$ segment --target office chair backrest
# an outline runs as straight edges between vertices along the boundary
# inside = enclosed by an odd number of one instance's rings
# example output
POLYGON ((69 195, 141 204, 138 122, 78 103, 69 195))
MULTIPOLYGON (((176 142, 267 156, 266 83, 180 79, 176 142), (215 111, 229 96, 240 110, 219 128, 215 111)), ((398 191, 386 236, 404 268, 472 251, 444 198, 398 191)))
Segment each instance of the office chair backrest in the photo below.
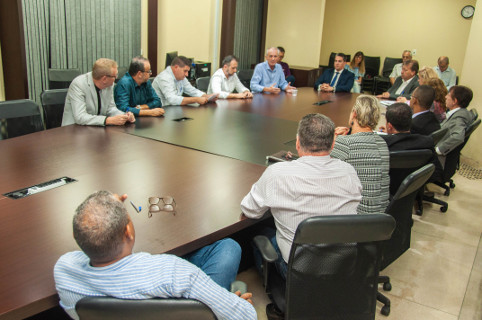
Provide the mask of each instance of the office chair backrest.
POLYGON ((198 89, 204 92, 207 92, 209 85, 210 81, 210 77, 201 77, 196 79, 196 85, 197 89, 198 89))
POLYGON ((115 81, 116 84, 128 71, 129 69, 129 67, 118 67, 118 76, 115 81))
POLYGON ((237 74, 239 79, 244 86, 249 89, 250 89, 250 82, 254 72, 254 69, 246 69, 242 70, 239 70, 237 74))
POLYGON ((216 319, 214 313, 205 305, 199 301, 187 299, 163 299, 159 298, 144 300, 130 300, 118 299, 110 297, 87 297, 78 301, 76 305, 76 311, 81 320, 102 320, 135 319, 152 320, 156 319, 174 320, 181 319, 212 320, 216 319))
POLYGON ((444 137, 448 130, 448 128, 442 128, 440 129, 435 131, 430 134, 434 142, 434 145, 438 145, 436 144, 444 137))
POLYGON ((52 68, 54 69, 49 69, 49 88, 52 89, 57 89, 68 88, 73 79, 81 74, 80 70, 75 68, 69 69, 58 69, 52 68))
POLYGON ((426 183, 433 173, 436 168, 431 162, 407 176, 403 181, 387 207, 386 213, 392 216, 396 221, 396 227, 392 235, 391 239, 386 242, 383 251, 383 255, 381 268, 382 270, 389 265, 405 252, 410 246, 412 219, 412 211, 415 198, 420 188, 426 183))
POLYGON ((309 218, 300 223, 296 232, 290 253, 286 283, 286 298, 285 319, 347 319, 348 314, 353 319, 374 319, 376 304, 377 281, 380 261, 381 245, 384 240, 389 239, 396 223, 393 218, 385 214, 370 214, 368 215, 351 215, 321 216, 309 218))
POLYGON ((47 130, 49 129, 61 126, 64 108, 66 96, 69 89, 53 89, 51 90, 44 90, 41 94, 41 100, 42 106, 45 125, 47 130))
POLYGON ((365 56, 365 67, 366 71, 365 73, 365 77, 369 78, 373 78, 378 75, 379 75, 380 65, 380 57, 365 56))
POLYGON ((474 108, 473 108, 469 110, 472 114, 473 116, 473 121, 476 121, 478 118, 478 113, 476 109, 474 108))
POLYGON ((418 150, 412 150, 390 151, 390 169, 389 173, 390 179, 390 194, 393 195, 395 194, 406 177, 418 169, 430 162, 433 158, 433 154, 432 150, 426 149, 422 149, 418 150))
POLYGON ((394 58, 386 57, 384 61, 383 67, 382 74, 384 77, 389 77, 389 76, 393 70, 393 68, 396 64, 401 63, 402 63, 403 60, 400 58, 394 58))
POLYGON ((44 125, 40 108, 34 101, 26 99, 20 100, 12 100, 0 102, 0 139, 5 139, 23 135, 39 131, 44 130, 44 125))

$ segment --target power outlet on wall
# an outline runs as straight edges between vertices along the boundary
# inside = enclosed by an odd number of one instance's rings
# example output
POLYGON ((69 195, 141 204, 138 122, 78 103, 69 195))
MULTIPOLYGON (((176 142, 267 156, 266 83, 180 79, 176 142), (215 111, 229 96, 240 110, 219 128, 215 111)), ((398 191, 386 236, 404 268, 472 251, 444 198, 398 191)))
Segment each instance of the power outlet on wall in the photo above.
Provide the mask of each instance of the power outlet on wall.
POLYGON ((416 55, 417 51, 417 49, 412 49, 412 56, 416 55))

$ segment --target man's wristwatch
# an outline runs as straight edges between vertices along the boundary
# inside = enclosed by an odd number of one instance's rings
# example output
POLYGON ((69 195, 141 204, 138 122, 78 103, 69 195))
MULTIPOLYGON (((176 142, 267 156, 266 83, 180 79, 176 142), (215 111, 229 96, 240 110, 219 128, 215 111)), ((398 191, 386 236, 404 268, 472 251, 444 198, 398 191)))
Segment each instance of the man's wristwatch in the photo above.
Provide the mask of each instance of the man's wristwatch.
POLYGON ((138 105, 137 104, 136 109, 141 109, 141 107, 142 106, 138 105))

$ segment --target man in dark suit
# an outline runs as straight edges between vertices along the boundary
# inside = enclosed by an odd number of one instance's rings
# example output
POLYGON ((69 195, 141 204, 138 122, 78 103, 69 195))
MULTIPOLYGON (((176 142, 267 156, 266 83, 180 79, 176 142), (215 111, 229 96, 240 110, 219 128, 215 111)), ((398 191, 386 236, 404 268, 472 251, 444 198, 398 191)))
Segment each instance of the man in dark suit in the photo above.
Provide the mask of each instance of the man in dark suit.
POLYGON ((410 132, 425 135, 429 135, 433 132, 440 129, 440 124, 433 113, 429 110, 432 104, 435 97, 435 92, 433 88, 427 85, 422 85, 415 89, 411 98, 410 103, 410 107, 412 108, 413 112, 411 127, 410 132))
MULTIPOLYGON (((418 134, 414 134, 410 133, 410 129, 412 117, 412 110, 406 103, 395 103, 387 107, 386 115, 386 129, 387 135, 382 135, 390 151, 415 150, 428 149, 432 151, 433 155, 431 162, 434 163, 437 167, 441 168, 435 152, 433 139, 429 136, 418 134)), ((394 195, 404 178, 414 171, 411 169, 390 169, 390 194, 394 195)))
POLYGON ((323 74, 319 77, 314 86, 315 89, 326 92, 350 92, 353 86, 354 80, 354 74, 348 70, 344 69, 346 62, 346 56, 342 53, 338 53, 335 57, 334 65, 334 69, 330 68, 323 72, 323 74))
POLYGON ((449 110, 447 113, 446 119, 441 124, 442 128, 448 128, 448 132, 446 134, 438 143, 436 147, 436 151, 443 166, 445 162, 445 156, 451 151, 465 141, 465 132, 468 127, 473 121, 473 116, 471 112, 466 109, 468 107, 473 97, 473 93, 470 88, 463 86, 452 86, 446 97, 446 105, 449 110))
POLYGON ((399 97, 405 97, 406 99, 410 99, 413 92, 419 85, 418 79, 418 75, 419 65, 417 60, 408 60, 403 63, 401 75, 400 77, 397 77, 392 87, 389 88, 387 92, 381 93, 383 94, 376 96, 380 98, 396 100, 399 97))

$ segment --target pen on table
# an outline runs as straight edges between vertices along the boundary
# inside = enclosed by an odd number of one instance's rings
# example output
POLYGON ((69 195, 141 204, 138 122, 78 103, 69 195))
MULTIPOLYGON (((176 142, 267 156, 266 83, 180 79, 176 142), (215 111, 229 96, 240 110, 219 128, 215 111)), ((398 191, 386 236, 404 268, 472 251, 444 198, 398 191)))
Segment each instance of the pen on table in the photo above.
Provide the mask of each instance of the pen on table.
POLYGON ((142 208, 141 206, 137 207, 131 200, 130 202, 131 204, 134 208, 137 213, 138 213, 140 212, 142 208))

